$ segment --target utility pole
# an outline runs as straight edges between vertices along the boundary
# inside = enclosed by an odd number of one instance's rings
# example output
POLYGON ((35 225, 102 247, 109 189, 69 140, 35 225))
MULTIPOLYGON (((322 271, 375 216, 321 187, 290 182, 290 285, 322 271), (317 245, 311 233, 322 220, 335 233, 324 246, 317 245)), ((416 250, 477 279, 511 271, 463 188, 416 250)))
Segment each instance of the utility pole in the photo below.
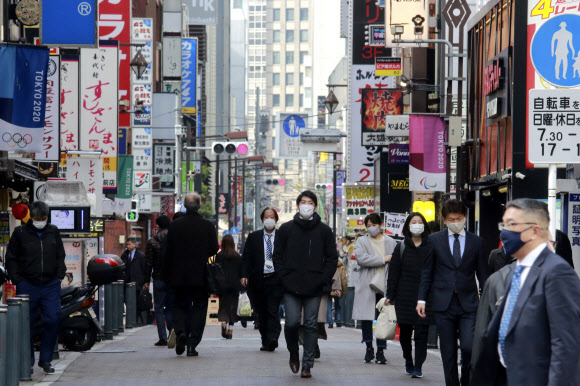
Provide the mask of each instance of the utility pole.
POLYGON ((242 215, 241 219, 242 223, 241 236, 241 243, 242 249, 245 245, 245 231, 246 227, 245 218, 245 181, 246 183, 245 175, 245 171, 246 159, 242 160, 242 187, 241 185, 242 193, 242 215))
MULTIPOLYGON (((260 89, 258 86, 256 89, 256 99, 255 122, 255 139, 256 155, 260 155, 260 131, 261 127, 260 106, 260 89)), ((255 187, 254 220, 254 225, 253 230, 256 231, 257 229, 258 212, 259 208, 260 196, 259 182, 260 178, 260 169, 256 167, 255 182, 255 187)))
POLYGON ((219 155, 216 155, 216 171, 215 192, 215 211, 216 229, 219 238, 219 200, 220 202, 219 195, 219 188, 220 184, 219 182, 220 178, 219 159, 219 155))

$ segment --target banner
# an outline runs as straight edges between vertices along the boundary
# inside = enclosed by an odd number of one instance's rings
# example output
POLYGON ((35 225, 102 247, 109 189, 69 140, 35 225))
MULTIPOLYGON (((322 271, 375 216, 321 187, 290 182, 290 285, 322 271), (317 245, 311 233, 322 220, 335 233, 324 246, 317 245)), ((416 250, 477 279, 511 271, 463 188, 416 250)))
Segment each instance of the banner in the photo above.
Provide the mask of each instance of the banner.
POLYGON ((84 262, 83 255, 83 243, 79 240, 64 240, 63 244, 66 256, 65 258, 66 272, 65 277, 60 284, 62 288, 74 285, 83 285, 83 279, 84 262))
POLYGON ((48 61, 48 76, 46 90, 46 108, 44 125, 42 146, 41 151, 35 154, 35 160, 42 161, 51 161, 58 162, 60 155, 60 139, 60 129, 59 125, 60 119, 60 57, 57 55, 50 55, 48 61))
POLYGON ((91 205, 91 215, 98 217, 102 217, 102 203, 104 198, 103 189, 103 176, 102 172, 103 168, 103 159, 99 158, 90 158, 68 157, 67 164, 67 181, 78 181, 82 182, 89 197, 89 201, 91 205))
POLYGON ((409 144, 390 144, 388 148, 389 154, 388 162, 392 165, 395 164, 409 164, 409 144))
POLYGON ((361 91, 361 136, 362 145, 382 146, 390 144, 389 136, 408 136, 408 116, 401 116, 403 109, 403 102, 402 91, 399 89, 382 89, 366 88, 361 91), (396 121, 388 120, 392 116, 396 121), (406 125, 404 117, 406 117, 406 125))
POLYGON ((182 79, 181 84, 181 104, 183 113, 192 114, 196 113, 197 102, 196 93, 197 61, 197 39, 193 38, 182 38, 182 62, 181 60, 182 68, 181 75, 182 79))
POLYGON ((60 122, 60 150, 79 150, 79 56, 63 56, 61 64, 60 85, 60 101, 61 105, 60 122))
POLYGON ((445 122, 440 117, 432 116, 411 115, 410 119, 410 131, 409 144, 410 142, 409 190, 417 192, 420 191, 426 191, 433 192, 437 191, 446 192, 446 154, 444 142, 445 142, 445 122))
POLYGON ((0 151, 15 151, 34 152, 42 150, 42 139, 45 120, 46 90, 49 52, 48 48, 18 46, 14 45, 0 45, 0 67, 5 75, 0 76, 0 151))
POLYGON ((119 156, 118 187, 116 198, 124 199, 128 199, 132 198, 133 192, 133 156, 128 156, 119 156))

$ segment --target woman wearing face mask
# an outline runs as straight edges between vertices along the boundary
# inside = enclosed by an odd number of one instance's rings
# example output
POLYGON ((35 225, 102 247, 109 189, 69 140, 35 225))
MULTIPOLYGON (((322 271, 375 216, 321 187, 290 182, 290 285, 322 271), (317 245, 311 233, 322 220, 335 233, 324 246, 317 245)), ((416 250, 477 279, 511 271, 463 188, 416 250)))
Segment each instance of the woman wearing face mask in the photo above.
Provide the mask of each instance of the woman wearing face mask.
MULTIPOLYGON (((430 233, 429 226, 421 213, 413 212, 407 218, 402 231, 405 238, 394 250, 389 269, 387 285, 387 304, 394 304, 400 331, 400 341, 406 363, 406 373, 415 378, 422 378, 422 365, 426 358, 430 318, 420 318, 416 311, 417 297, 424 261, 431 248, 427 238, 430 233), (414 329, 415 360, 413 362, 411 337, 414 329)), ((427 315, 431 314, 431 303, 430 300, 427 304, 427 315)))
MULTIPOLYGON (((383 283, 386 279, 391 255, 396 246, 396 241, 381 232, 382 221, 378 214, 372 213, 365 217, 365 225, 369 235, 358 237, 354 252, 359 268, 359 279, 355 286, 355 292, 352 319, 362 322, 362 342, 366 344, 365 362, 370 363, 375 357, 373 345, 373 337, 372 324, 378 315, 375 305, 384 296, 384 289, 380 293, 376 292, 370 286, 372 280, 377 274, 384 277, 383 283)), ((386 346, 386 340, 377 340, 376 363, 383 364, 387 362, 384 353, 386 346)))

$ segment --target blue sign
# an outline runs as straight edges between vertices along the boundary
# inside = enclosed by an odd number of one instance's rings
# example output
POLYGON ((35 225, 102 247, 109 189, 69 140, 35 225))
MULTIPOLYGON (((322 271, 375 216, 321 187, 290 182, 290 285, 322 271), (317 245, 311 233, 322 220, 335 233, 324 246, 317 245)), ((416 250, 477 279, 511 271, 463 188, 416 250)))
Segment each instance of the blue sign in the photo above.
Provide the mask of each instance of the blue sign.
POLYGON ((97 0, 71 0, 49 1, 41 1, 40 41, 42 45, 61 46, 88 47, 98 47, 98 29, 97 22, 98 12, 97 0))
POLYGON ((305 128, 305 123, 303 118, 298 115, 290 115, 284 120, 283 127, 284 131, 288 136, 293 137, 299 137, 300 133, 300 130, 305 128))
POLYGON ((127 153, 127 129, 125 128, 122 128, 118 129, 118 154, 121 155, 126 155, 127 153))
POLYGON ((142 109, 145 113, 134 113, 133 125, 136 126, 151 126, 152 118, 152 107, 150 106, 143 106, 142 109))
POLYGON ((534 35, 531 45, 531 59, 536 70, 541 77, 553 85, 561 87, 575 87, 580 85, 580 16, 570 14, 555 17, 544 23, 537 31, 534 35))
POLYGON ((229 231, 228 230, 224 230, 222 234, 222 236, 225 236, 229 234, 229 231))
POLYGON ((237 227, 233 227, 230 229, 231 235, 236 235, 240 232, 239 231, 237 227))
POLYGON ((182 78, 181 99, 182 113, 195 114, 196 112, 197 100, 196 96, 197 56, 197 39, 193 38, 182 38, 182 78))

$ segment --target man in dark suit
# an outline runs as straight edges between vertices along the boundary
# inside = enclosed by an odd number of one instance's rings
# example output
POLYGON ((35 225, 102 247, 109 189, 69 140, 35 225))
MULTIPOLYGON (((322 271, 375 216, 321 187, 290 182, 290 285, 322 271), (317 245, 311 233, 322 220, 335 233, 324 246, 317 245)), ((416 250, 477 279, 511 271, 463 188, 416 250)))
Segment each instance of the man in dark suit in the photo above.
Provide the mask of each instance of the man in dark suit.
POLYGON ((511 256, 506 256, 505 251, 503 246, 493 250, 490 254, 488 265, 489 267, 489 273, 490 275, 498 271, 507 265, 511 264, 515 259, 511 256))
POLYGON ((506 253, 517 258, 517 266, 506 278, 507 293, 488 327, 485 342, 485 350, 474 371, 473 385, 559 385, 563 386, 580 384, 580 288, 580 281, 576 273, 566 261, 551 251, 547 244, 550 237, 548 208, 546 204, 532 199, 517 199, 507 203, 503 221, 499 224, 506 253))
POLYGON ((421 317, 425 317, 425 303, 432 288, 433 310, 440 338, 440 345, 446 383, 447 386, 469 385, 471 353, 476 315, 479 302, 479 292, 475 278, 476 274, 480 287, 483 287, 487 277, 487 260, 484 254, 483 238, 464 230, 467 207, 460 200, 449 200, 442 205, 442 216, 448 228, 428 236, 433 248, 426 258, 419 287, 417 311, 421 317), (462 365, 461 384, 458 376, 457 359, 457 340, 459 336, 462 365))
POLYGON ((243 262, 242 285, 248 289, 249 296, 259 318, 259 327, 262 343, 261 351, 274 351, 278 346, 278 341, 281 331, 281 327, 278 314, 280 304, 284 291, 280 279, 275 271, 273 263, 274 243, 276 235, 276 224, 279 218, 275 209, 268 207, 262 211, 260 217, 264 225, 264 229, 249 234, 243 253, 243 262))
POLYGON ((174 293, 173 323, 177 339, 175 349, 177 355, 182 355, 187 345, 187 356, 197 356, 198 354, 195 349, 201 341, 205 327, 208 302, 208 293, 206 277, 206 265, 210 257, 216 254, 219 248, 215 226, 199 214, 199 209, 201 205, 201 197, 195 193, 189 193, 184 200, 184 205, 187 211, 185 216, 173 221, 170 225, 166 240, 167 244, 162 273, 162 279, 169 284, 174 293), (190 328, 185 328, 188 321, 190 328))
MULTIPOLYGON (((136 295, 136 299, 139 299, 142 290, 148 289, 148 281, 146 282, 145 276, 146 267, 145 254, 137 249, 137 243, 135 238, 131 237, 126 239, 126 249, 121 256, 121 258, 125 265, 125 272, 124 283, 135 283, 136 295)), ((137 320, 145 324, 147 321, 147 317, 144 311, 137 309, 136 321, 137 320)))

